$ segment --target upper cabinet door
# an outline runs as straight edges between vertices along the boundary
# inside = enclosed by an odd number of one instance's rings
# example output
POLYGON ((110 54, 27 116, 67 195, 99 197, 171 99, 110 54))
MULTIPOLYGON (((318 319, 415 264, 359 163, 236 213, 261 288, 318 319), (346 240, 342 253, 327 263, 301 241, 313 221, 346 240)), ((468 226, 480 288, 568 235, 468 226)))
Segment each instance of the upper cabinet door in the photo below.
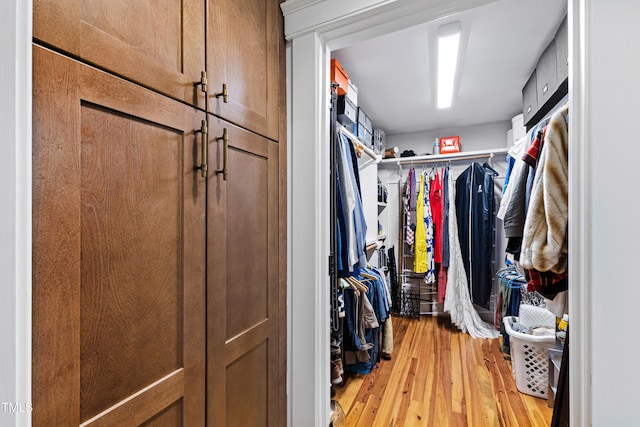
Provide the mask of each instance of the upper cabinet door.
POLYGON ((202 0, 165 0, 143 1, 119 0, 34 0, 34 38, 46 44, 65 51, 99 67, 159 92, 201 108, 205 108, 205 97, 199 86, 195 86, 193 82, 200 81, 204 65, 204 5, 202 0))
POLYGON ((209 112, 273 140, 278 140, 279 72, 279 34, 281 15, 278 0, 207 0, 207 37, 206 41, 209 112), (226 87, 226 97, 222 94, 226 87))

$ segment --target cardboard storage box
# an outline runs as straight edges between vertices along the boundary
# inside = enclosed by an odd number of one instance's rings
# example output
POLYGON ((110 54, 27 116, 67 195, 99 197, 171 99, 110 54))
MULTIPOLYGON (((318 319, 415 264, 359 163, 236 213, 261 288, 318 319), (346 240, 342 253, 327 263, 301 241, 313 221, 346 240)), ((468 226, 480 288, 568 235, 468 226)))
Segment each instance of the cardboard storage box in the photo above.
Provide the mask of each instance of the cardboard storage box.
POLYGON ((337 91, 337 95, 345 95, 348 90, 348 85, 349 79, 348 75, 342 67, 340 63, 335 59, 331 59, 330 78, 332 83, 338 84, 337 91))

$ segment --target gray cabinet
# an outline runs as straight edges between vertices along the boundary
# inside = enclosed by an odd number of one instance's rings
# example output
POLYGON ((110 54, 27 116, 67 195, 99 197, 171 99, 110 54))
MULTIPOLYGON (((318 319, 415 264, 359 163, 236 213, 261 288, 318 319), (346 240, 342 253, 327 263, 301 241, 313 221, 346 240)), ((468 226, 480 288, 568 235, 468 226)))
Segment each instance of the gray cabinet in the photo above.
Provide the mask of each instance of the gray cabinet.
POLYGON ((536 77, 537 98, 539 107, 543 106, 550 98, 557 88, 558 85, 557 76, 556 43, 554 38, 544 51, 539 60, 535 71, 536 77))
POLYGON ((561 83, 568 78, 568 65, 569 61, 568 54, 569 54, 568 47, 568 26, 567 17, 565 17, 560 26, 555 36, 556 48, 557 78, 559 83, 561 83))
POLYGON ((524 123, 528 123, 529 121, 538 110, 537 94, 536 75, 535 69, 523 89, 523 113, 524 123))
POLYGON ((554 38, 547 46, 539 58, 535 69, 522 89, 523 105, 523 116, 525 124, 528 128, 543 118, 568 92, 568 36, 567 17, 565 17, 559 26, 554 38))

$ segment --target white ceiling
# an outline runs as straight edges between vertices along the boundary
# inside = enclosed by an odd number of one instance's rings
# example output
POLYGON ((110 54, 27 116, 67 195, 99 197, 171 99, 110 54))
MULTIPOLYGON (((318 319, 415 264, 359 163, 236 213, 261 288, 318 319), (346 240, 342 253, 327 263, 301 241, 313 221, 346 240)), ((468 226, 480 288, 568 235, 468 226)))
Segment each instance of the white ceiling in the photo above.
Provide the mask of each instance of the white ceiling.
POLYGON ((375 128, 382 128, 387 135, 407 133, 508 120, 522 112, 521 90, 532 72, 541 53, 553 37, 567 10, 567 2, 560 0, 501 0, 491 4, 374 39, 332 52, 332 57, 336 57, 358 89, 358 103, 372 120, 375 128), (452 108, 439 110, 435 106, 435 89, 432 68, 436 66, 432 56, 437 26, 457 20, 463 25, 462 55, 459 61, 460 73, 452 108))

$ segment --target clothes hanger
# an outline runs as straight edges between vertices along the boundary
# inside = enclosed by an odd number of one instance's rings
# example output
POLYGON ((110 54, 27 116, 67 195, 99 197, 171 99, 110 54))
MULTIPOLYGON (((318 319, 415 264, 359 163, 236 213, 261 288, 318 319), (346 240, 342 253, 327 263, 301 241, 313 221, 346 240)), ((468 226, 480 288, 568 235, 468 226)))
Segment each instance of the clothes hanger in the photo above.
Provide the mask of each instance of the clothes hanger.
POLYGON ((499 173, 494 169, 490 166, 488 162, 484 162, 483 167, 490 170, 494 175, 495 176, 499 176, 499 173))
POLYGON ((364 293, 368 292, 369 288, 354 277, 353 276, 349 276, 346 280, 347 280, 351 283, 353 287, 361 292, 365 292, 364 293))
POLYGON ((362 276, 369 279, 376 281, 378 280, 378 277, 375 276, 371 274, 367 273, 363 271, 361 271, 360 274, 362 276))
POLYGON ((349 284, 349 288, 353 289, 354 292, 357 297, 359 297, 361 293, 361 290, 359 286, 356 286, 356 284, 352 282, 350 277, 346 277, 348 278, 342 279, 349 284))

